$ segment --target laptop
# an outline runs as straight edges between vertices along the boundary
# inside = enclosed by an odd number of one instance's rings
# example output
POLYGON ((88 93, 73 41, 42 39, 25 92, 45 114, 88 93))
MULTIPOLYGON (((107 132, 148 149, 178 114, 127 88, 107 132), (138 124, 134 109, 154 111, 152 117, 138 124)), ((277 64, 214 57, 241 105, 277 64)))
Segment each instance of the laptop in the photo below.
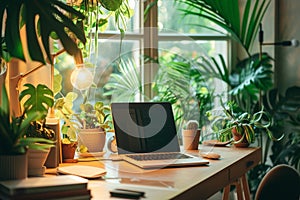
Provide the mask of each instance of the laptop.
POLYGON ((122 159, 139 167, 144 169, 172 167, 179 166, 184 166, 205 165, 209 164, 209 161, 200 157, 195 156, 181 152, 176 129, 171 103, 167 102, 138 102, 130 103, 112 103, 111 108, 116 140, 118 152, 118 154, 122 159))

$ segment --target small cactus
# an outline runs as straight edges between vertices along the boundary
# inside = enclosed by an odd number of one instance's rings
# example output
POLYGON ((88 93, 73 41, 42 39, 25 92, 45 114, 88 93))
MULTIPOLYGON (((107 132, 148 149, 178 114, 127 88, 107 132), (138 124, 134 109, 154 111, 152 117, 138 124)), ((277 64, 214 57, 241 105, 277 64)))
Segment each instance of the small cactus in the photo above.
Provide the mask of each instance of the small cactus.
POLYGON ((199 126, 199 123, 195 120, 189 120, 186 125, 186 129, 189 130, 197 130, 199 126))

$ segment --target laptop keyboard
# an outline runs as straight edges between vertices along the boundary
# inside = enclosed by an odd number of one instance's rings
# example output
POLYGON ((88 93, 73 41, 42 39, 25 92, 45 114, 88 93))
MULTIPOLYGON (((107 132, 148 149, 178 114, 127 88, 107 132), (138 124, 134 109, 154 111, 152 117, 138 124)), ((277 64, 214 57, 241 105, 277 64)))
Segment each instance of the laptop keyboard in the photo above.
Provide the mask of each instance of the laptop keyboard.
POLYGON ((147 153, 148 154, 142 154, 130 155, 126 155, 129 157, 133 159, 141 161, 150 160, 161 160, 178 159, 183 159, 190 158, 192 157, 185 154, 179 153, 155 153, 151 154, 147 153))

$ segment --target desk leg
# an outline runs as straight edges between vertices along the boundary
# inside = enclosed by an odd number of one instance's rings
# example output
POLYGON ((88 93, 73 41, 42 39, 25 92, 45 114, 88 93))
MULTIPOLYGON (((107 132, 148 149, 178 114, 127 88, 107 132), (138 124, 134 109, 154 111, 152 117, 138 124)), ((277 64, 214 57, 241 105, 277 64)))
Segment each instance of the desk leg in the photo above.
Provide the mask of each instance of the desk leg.
POLYGON ((241 179, 239 178, 236 183, 235 185, 236 187, 237 199, 239 200, 243 200, 243 189, 241 183, 241 179))
POLYGON ((238 200, 244 200, 242 199, 249 200, 250 200, 250 192, 247 179, 246 176, 246 174, 245 174, 235 182, 226 186, 223 191, 223 195, 222 199, 225 200, 229 200, 230 191, 230 187, 231 185, 235 185, 236 189, 237 197, 238 200))
POLYGON ((245 173, 241 178, 243 190, 244 194, 245 200, 250 200, 250 191, 246 175, 245 173))
POLYGON ((230 188, 231 185, 227 185, 224 189, 223 191, 223 195, 222 199, 225 200, 229 200, 230 188))

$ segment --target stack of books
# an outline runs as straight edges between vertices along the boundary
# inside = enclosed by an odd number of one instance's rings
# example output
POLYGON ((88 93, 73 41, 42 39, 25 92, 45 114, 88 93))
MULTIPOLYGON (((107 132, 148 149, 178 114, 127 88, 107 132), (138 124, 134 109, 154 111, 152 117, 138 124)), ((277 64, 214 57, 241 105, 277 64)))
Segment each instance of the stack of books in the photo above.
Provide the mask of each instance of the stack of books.
POLYGON ((72 175, 62 175, 60 176, 55 176, 37 177, 29 178, 18 180, 0 181, 0 199, 3 200, 42 200, 40 199, 47 200, 91 200, 91 193, 87 186, 88 186, 88 181, 87 179, 72 175))

